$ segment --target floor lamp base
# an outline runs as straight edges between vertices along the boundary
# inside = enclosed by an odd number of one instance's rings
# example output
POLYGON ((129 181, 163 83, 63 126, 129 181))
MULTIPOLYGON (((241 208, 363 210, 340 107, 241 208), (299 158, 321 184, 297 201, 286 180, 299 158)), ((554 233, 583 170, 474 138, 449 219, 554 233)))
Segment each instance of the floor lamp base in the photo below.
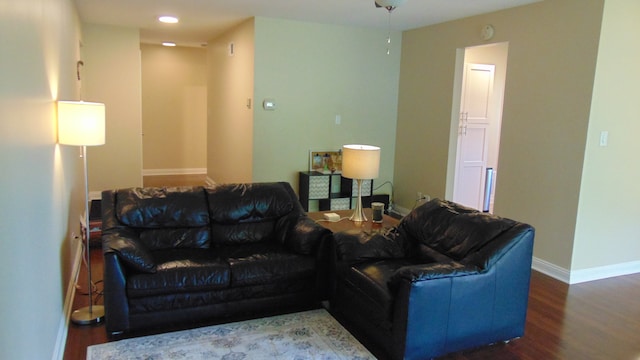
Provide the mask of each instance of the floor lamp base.
POLYGON ((71 320, 74 324, 81 325, 90 325, 103 322, 105 313, 104 306, 100 305, 94 305, 91 307, 88 306, 74 311, 71 315, 71 320))

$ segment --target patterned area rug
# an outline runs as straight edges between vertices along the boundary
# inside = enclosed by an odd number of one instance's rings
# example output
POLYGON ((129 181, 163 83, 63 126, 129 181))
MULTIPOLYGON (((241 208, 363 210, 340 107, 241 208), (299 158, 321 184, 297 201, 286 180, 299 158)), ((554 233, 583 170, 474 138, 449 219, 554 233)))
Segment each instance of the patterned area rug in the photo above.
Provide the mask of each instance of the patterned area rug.
POLYGON ((359 360, 376 358, 362 345, 324 309, 309 311, 251 320, 123 340, 97 345, 89 346, 86 360, 122 359, 147 359, 151 360, 170 359, 222 359, 226 360, 273 359, 320 359, 324 360, 343 359, 359 360))

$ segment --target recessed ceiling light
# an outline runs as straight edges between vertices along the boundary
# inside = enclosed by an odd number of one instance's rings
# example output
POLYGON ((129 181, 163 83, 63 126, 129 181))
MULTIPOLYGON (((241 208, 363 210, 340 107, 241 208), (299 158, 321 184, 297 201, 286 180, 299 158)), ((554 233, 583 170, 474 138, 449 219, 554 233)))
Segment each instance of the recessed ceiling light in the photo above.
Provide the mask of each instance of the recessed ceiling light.
POLYGON ((172 42, 163 42, 162 45, 168 47, 175 47, 176 45, 176 43, 172 42))
POLYGON ((180 22, 178 21, 180 20, 176 17, 172 16, 161 16, 157 19, 161 22, 166 23, 171 23, 171 24, 180 22))

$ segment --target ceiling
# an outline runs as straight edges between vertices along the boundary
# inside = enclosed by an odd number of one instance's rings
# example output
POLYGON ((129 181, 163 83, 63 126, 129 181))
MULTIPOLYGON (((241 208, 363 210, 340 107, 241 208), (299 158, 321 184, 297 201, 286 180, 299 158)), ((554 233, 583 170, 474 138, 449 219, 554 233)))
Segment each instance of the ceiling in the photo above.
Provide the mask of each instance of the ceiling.
MULTIPOLYGON (((361 27, 382 28, 389 26, 389 16, 386 9, 374 7, 374 0, 75 0, 81 20, 88 23, 140 28, 141 43, 160 43, 164 41, 171 41, 183 46, 202 46, 230 27, 248 18, 255 16, 361 27), (157 21, 157 17, 163 15, 173 15, 180 18, 179 24, 162 24, 157 21)), ((408 0, 392 12, 390 22, 392 29, 401 31, 536 2, 541 0, 408 0)))

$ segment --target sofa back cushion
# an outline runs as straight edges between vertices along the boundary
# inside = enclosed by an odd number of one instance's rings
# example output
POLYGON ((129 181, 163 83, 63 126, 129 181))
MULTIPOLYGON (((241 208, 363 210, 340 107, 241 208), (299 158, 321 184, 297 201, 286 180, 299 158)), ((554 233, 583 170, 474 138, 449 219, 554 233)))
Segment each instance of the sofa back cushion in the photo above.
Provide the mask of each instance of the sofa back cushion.
POLYGON ((450 258, 459 261, 463 259, 468 255, 480 249, 516 224, 513 220, 506 219, 477 211, 446 200, 434 199, 413 210, 410 214, 405 217, 400 225, 400 229, 409 240, 414 249, 418 249, 418 253, 423 253, 425 249, 432 253, 427 256, 433 257, 433 251, 445 255, 450 258))
POLYGON ((209 221, 207 201, 203 187, 183 187, 163 188, 146 187, 116 190, 116 216, 119 222, 127 226, 138 230, 140 239, 149 250, 156 250, 172 248, 206 248, 210 247, 209 221))
POLYGON ((275 240, 281 238, 279 224, 281 219, 297 209, 297 200, 293 194, 288 183, 255 183, 251 184, 221 184, 206 189, 208 199, 212 240, 213 244, 229 244, 252 243, 275 240))

